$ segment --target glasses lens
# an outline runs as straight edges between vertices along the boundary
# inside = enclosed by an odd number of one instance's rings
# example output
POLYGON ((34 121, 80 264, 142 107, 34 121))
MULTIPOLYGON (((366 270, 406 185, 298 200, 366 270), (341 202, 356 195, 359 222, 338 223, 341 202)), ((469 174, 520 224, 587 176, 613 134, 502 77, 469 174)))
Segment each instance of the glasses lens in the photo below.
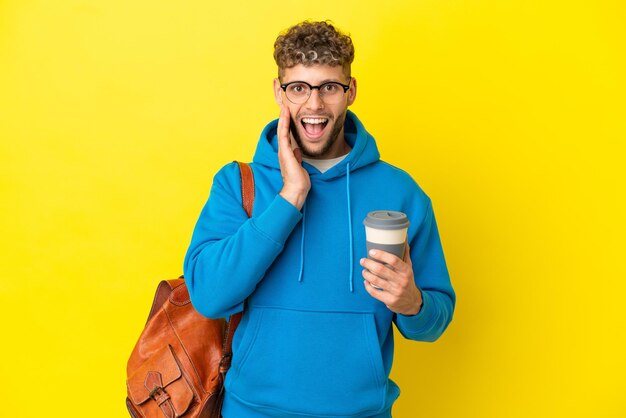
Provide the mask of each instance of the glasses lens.
POLYGON ((330 104, 335 104, 339 102, 342 98, 344 94, 344 88, 340 84, 333 82, 329 82, 321 85, 319 91, 322 99, 325 103, 330 104))
POLYGON ((310 89, 308 85, 303 83, 293 83, 288 85, 285 91, 288 99, 294 103, 298 104, 303 103, 307 100, 310 94, 310 89))

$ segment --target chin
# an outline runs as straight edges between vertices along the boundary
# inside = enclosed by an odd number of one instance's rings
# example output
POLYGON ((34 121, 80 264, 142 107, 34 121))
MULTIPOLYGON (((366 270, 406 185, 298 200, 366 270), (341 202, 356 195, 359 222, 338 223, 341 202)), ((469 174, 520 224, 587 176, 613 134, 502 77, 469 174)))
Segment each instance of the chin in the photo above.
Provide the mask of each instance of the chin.
POLYGON ((304 146, 300 146, 303 156, 307 157, 316 158, 322 157, 325 152, 324 146, 320 147, 312 147, 308 145, 304 144, 302 145, 304 146))
POLYGON ((334 141, 331 141, 330 138, 321 138, 312 143, 298 139, 296 141, 304 156, 308 157, 317 158, 324 157, 328 152, 332 146, 334 141))

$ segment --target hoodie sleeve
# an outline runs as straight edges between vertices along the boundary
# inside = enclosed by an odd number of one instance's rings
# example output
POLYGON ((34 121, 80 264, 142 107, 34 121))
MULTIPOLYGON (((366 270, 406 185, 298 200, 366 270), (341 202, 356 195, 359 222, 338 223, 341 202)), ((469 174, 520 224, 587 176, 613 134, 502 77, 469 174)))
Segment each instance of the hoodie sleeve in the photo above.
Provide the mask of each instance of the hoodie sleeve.
POLYGON ((413 266, 415 282, 422 294, 423 302, 422 308, 416 315, 408 316, 397 314, 394 319, 398 329, 404 337, 411 340, 432 342, 439 338, 446 329, 452 318, 456 300, 455 292, 452 288, 430 199, 428 199, 425 215, 416 232, 410 242, 411 258, 413 266))
POLYGON ((278 194, 262 213, 255 212, 252 218, 248 218, 242 206, 241 181, 238 167, 235 162, 226 166, 216 174, 208 201, 204 207, 196 224, 184 262, 184 272, 192 304, 202 315, 212 318, 226 317, 243 310, 243 302, 253 291, 269 267, 280 253, 289 235, 302 216, 298 210, 278 194))

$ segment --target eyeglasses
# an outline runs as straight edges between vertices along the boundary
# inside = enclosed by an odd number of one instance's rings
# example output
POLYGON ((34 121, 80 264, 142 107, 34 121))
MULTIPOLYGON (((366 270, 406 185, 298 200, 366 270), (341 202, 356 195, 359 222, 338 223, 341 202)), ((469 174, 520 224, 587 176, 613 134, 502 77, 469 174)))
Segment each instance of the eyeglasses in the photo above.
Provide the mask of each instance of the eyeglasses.
POLYGON ((350 87, 350 85, 345 85, 338 82, 327 82, 317 86, 313 86, 306 82, 302 81, 294 81, 280 85, 285 93, 288 100, 295 104, 302 104, 306 102, 310 96, 313 89, 317 89, 321 100, 327 104, 334 104, 339 103, 350 87))

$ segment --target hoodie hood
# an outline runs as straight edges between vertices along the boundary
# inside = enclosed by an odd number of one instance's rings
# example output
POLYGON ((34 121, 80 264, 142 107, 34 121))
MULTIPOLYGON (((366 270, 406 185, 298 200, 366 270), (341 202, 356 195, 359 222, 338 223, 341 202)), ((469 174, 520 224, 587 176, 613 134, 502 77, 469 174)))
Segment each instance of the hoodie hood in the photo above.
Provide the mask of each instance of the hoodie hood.
MULTIPOLYGON (((304 161, 303 166, 311 176, 319 177, 319 179, 328 180, 346 175, 349 166, 349 171, 354 171, 360 168, 376 162, 381 158, 374 139, 365 129, 362 123, 352 111, 347 110, 344 128, 345 141, 353 148, 345 159, 329 170, 322 174, 314 167, 304 161)), ((277 129, 278 123, 278 119, 270 122, 263 130, 254 155, 253 162, 279 170, 277 129)))

